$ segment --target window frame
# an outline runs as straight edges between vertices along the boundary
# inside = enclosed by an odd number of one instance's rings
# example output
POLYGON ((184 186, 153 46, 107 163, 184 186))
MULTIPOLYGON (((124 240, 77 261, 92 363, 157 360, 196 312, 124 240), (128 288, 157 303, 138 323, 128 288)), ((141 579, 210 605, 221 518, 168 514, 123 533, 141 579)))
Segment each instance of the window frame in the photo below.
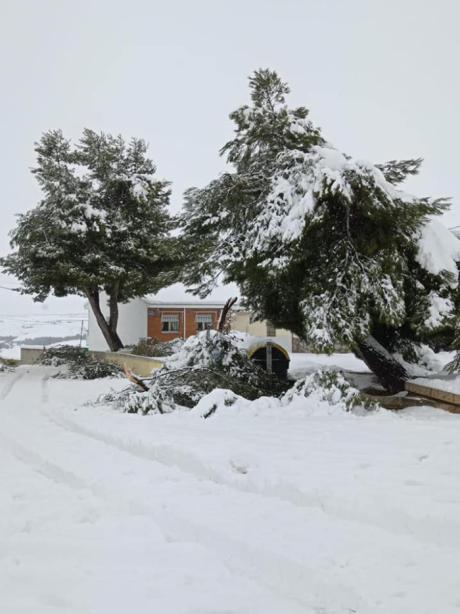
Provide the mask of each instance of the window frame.
POLYGON ((206 313, 200 312, 202 313, 196 313, 195 319, 195 323, 197 332, 201 332, 203 331, 212 329, 214 322, 213 313, 206 313))
POLYGON ((165 334, 180 334, 180 314, 161 314, 161 332, 165 334), (177 324, 177 329, 172 329, 169 327, 173 324, 177 324), (169 325, 167 329, 165 329, 165 325, 169 325))

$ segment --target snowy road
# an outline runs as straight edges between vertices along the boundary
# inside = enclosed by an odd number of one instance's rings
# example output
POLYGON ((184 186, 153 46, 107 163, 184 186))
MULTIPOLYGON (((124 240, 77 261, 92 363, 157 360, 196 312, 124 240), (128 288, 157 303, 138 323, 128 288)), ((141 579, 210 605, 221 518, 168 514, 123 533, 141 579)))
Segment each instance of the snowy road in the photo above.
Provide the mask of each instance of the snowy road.
POLYGON ((254 410, 245 414, 229 411, 205 421, 193 413, 143 417, 119 414, 104 407, 82 406, 109 387, 109 382, 60 381, 48 378, 53 369, 21 367, 14 373, 0 374, 0 608, 1 614, 116 614, 125 612, 175 614, 345 614, 349 613, 426 614, 460 612, 460 417, 430 410, 363 417, 348 415, 254 410))

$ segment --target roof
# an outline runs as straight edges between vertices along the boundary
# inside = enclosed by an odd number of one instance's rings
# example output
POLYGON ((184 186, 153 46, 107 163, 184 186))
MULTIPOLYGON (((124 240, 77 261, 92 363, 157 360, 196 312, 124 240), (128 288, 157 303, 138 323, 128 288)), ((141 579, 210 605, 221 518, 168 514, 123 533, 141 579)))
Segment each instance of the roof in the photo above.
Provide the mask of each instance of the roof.
POLYGON ((224 303, 210 303, 202 301, 190 302, 157 302, 147 302, 148 307, 162 308, 175 309, 200 309, 204 310, 209 309, 221 309, 224 307, 224 303))
POLYGON ((182 283, 176 283, 159 291, 158 293, 145 296, 143 299, 149 306, 185 308, 189 307, 193 308, 197 307, 206 308, 222 308, 228 299, 235 296, 239 296, 238 287, 234 284, 230 284, 223 286, 216 287, 204 300, 192 294, 182 283))

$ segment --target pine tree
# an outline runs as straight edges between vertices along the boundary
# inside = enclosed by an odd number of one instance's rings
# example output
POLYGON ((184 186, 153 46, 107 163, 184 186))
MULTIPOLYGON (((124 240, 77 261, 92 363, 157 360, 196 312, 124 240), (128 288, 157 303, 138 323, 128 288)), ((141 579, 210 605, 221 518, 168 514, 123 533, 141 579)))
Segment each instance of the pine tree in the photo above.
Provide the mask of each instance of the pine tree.
POLYGON ((342 153, 326 140, 310 120, 308 110, 303 107, 291 109, 286 105, 287 85, 271 70, 259 70, 250 78, 251 102, 230 115, 235 124, 235 137, 220 150, 233 168, 201 189, 193 188, 186 192, 182 225, 189 244, 195 251, 194 261, 200 260, 200 267, 188 270, 184 279, 202 295, 210 290, 218 277, 238 283, 248 305, 257 316, 289 329, 322 351, 332 351, 337 343, 346 344, 360 354, 389 389, 402 389, 406 370, 389 355, 408 341, 419 340, 444 324, 452 313, 451 292, 457 281, 455 259, 460 259, 460 243, 439 224, 429 221, 429 217, 441 214, 449 206, 446 199, 416 198, 396 187, 408 176, 418 171, 422 160, 392 161, 382 165, 374 165, 342 153), (446 266, 431 266, 426 254, 431 248, 426 237, 434 232, 444 234, 449 249, 439 256, 446 266))
POLYGON ((147 145, 143 140, 133 139, 127 144, 121 136, 116 137, 86 129, 76 145, 65 139, 61 131, 46 131, 35 147, 38 165, 32 170, 43 193, 43 198, 35 208, 20 216, 16 227, 11 234, 12 253, 0 261, 4 269, 22 282, 23 293, 34 295, 35 300, 42 301, 51 293, 59 297, 74 294, 86 297, 111 350, 119 350, 123 344, 117 333, 118 304, 166 285, 177 261, 177 241, 168 236, 173 222, 167 211, 169 200, 168 182, 155 179, 155 166, 147 156, 147 145), (105 317, 100 303, 102 291, 108 296, 109 318, 105 317))

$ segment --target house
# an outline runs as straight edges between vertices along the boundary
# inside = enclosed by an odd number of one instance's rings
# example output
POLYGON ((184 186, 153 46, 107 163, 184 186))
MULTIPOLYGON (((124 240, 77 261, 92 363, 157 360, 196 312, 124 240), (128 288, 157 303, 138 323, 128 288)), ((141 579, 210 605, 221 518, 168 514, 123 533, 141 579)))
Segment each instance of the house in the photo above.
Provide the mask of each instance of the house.
MULTIPOLYGON (((134 299, 128 303, 119 305, 118 333, 124 344, 129 345, 137 343, 141 338, 150 337, 163 341, 168 341, 178 338, 187 338, 203 330, 217 327, 222 308, 229 297, 236 294, 235 288, 220 288, 215 291, 206 300, 197 300, 187 293, 181 284, 176 284, 161 291, 157 294, 134 299)), ((232 330, 248 334, 256 338, 271 339, 290 352, 292 351, 292 335, 289 331, 275 328, 265 321, 254 321, 248 311, 236 305, 232 311, 231 326, 232 330)), ((88 308, 88 347, 93 350, 108 350, 107 345, 94 316, 90 308, 88 308)))
POLYGON ((198 332, 209 329, 216 329, 224 303, 212 303, 204 301, 184 302, 172 302, 166 303, 155 301, 149 301, 145 299, 147 304, 147 333, 145 336, 163 341, 169 341, 179 337, 184 339, 196 334, 198 332))

